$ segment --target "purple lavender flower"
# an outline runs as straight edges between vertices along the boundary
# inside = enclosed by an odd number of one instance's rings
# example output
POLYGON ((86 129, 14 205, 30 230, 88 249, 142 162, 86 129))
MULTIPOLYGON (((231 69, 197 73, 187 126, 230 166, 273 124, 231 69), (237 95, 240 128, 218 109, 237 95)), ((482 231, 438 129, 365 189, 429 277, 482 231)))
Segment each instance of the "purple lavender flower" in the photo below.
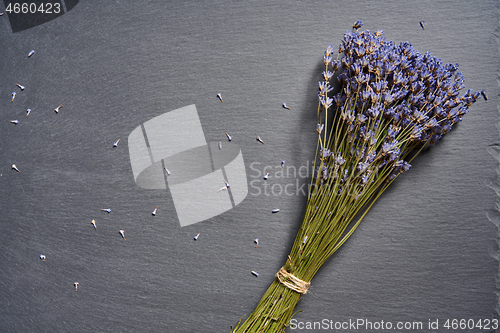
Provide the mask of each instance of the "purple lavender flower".
POLYGON ((364 115, 360 113, 356 116, 356 124, 359 125, 363 125, 366 121, 368 118, 364 115))
POLYGON ((324 82, 319 82, 319 90, 318 94, 321 96, 323 96, 325 95, 333 89, 328 83, 324 82))
POLYGON ((377 107, 373 107, 367 110, 367 114, 370 118, 375 119, 379 116, 381 110, 380 106, 375 106, 377 107))
POLYGON ((320 157, 328 157, 332 154, 330 150, 325 148, 326 149, 321 149, 320 152, 320 157))
POLYGON ((386 142, 385 144, 384 142, 381 148, 381 152, 382 156, 389 154, 391 154, 396 145, 394 142, 390 143, 386 142))
POLYGON ((332 44, 329 44, 325 52, 326 57, 327 56, 330 56, 332 54, 333 50, 333 48, 332 44))
POLYGON ((332 61, 332 57, 330 56, 325 55, 324 58, 324 65, 326 66, 332 61))
POLYGON ((360 172, 358 173, 363 173, 369 166, 371 164, 364 162, 359 162, 357 168, 357 170, 360 172))
MULTIPOLYGON (((325 166, 333 165, 344 168, 344 176, 340 180, 346 181, 349 174, 345 170, 356 169, 358 181, 362 181, 362 176, 368 170, 391 168, 392 176, 387 176, 390 172, 383 173, 388 179, 405 171, 409 168, 403 160, 412 149, 438 142, 444 134, 451 130, 454 124, 461 121, 471 105, 481 97, 481 93, 470 90, 460 97, 460 90, 464 89, 463 74, 458 72, 458 64, 444 64, 429 52, 419 53, 408 41, 397 44, 384 38, 382 30, 374 34, 368 31, 356 31, 362 26, 362 22, 356 22, 353 26, 355 31, 346 31, 337 51, 342 54, 340 61, 331 60, 333 48, 330 44, 326 50, 324 60, 326 67, 322 74, 323 79, 319 84, 318 98, 322 107, 319 111, 330 108, 335 103, 339 124, 336 128, 339 132, 339 138, 344 137, 349 146, 340 149, 351 153, 342 157, 337 146, 326 146, 337 153, 334 158, 324 160, 325 166), (340 85, 340 92, 330 96, 333 89, 328 83, 338 69, 337 81, 340 85)), ((333 154, 326 148, 319 153, 327 157, 333 154)))
POLYGON ((327 109, 332 105, 333 99, 320 95, 319 94, 319 98, 321 103, 325 109, 327 109))
POLYGON ((329 81, 333 75, 333 73, 329 71, 323 71, 323 77, 325 81, 329 81))
POLYGON ((363 22, 359 20, 355 21, 352 27, 354 28, 352 29, 356 29, 356 30, 363 26, 363 22))
POLYGON ((345 162, 345 159, 343 159, 340 153, 340 151, 335 159, 334 163, 338 166, 342 166, 345 162))

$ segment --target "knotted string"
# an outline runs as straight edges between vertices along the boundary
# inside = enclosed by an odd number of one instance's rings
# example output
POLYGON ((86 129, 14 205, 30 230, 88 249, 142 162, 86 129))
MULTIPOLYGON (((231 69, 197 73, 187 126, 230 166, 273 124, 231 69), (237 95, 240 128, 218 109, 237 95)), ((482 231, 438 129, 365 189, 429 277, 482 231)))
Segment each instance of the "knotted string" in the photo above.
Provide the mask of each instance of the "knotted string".
POLYGON ((308 282, 301 280, 292 274, 288 272, 282 267, 276 274, 276 276, 279 282, 284 286, 298 293, 303 294, 307 293, 308 290, 310 286, 310 282, 308 282))

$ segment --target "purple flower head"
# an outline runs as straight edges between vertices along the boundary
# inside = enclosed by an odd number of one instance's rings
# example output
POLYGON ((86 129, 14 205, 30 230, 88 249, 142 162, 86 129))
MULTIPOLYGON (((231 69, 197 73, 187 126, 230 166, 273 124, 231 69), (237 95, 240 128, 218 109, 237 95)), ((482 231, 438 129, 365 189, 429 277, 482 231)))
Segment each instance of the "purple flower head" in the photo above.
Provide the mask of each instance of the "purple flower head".
POLYGON ((342 85, 348 84, 347 83, 347 81, 348 77, 346 73, 346 72, 339 74, 337 77, 338 82, 342 85))
POLYGON ((333 96, 333 99, 335 103, 337 106, 341 106, 344 102, 346 99, 345 95, 344 95, 340 93, 336 94, 338 95, 333 96))
POLYGON ((366 52, 366 49, 364 47, 360 46, 356 48, 354 48, 355 54, 358 58, 362 57, 366 52))
POLYGON ((326 66, 332 61, 332 57, 330 56, 325 55, 324 58, 324 65, 326 66))
POLYGON ((371 90, 370 99, 371 97, 371 102, 375 104, 377 101, 379 97, 379 94, 375 93, 372 91, 371 90))
POLYGON ((360 162, 359 161, 357 168, 357 171, 358 169, 359 173, 362 173, 368 168, 369 164, 370 163, 360 162))
POLYGON ((413 82, 410 87, 412 91, 412 93, 417 94, 421 91, 423 87, 422 86, 420 82, 413 82))
POLYGON ((397 73, 397 74, 393 76, 393 85, 397 85, 404 82, 405 78, 402 72, 401 72, 397 73))
POLYGON ((322 177, 324 181, 325 179, 325 182, 328 178, 328 167, 324 166, 322 172, 322 177))
POLYGON ((333 60, 335 61, 332 61, 332 68, 333 72, 337 71, 341 65, 341 62, 337 60, 333 60))
POLYGON ((424 124, 424 128, 428 130, 433 130, 439 128, 440 126, 436 118, 431 118, 429 121, 424 124))
POLYGON ((387 107, 384 111, 384 117, 390 119, 392 119, 394 116, 396 112, 396 109, 392 107, 388 108, 387 107))
POLYGON ((420 124, 421 124, 427 121, 429 117, 424 113, 420 111, 416 110, 417 111, 413 113, 412 118, 415 121, 420 124))
POLYGON ((343 159, 340 153, 340 151, 335 159, 335 163, 337 166, 341 166, 345 163, 345 159, 343 159))
POLYGON ((394 125, 393 125, 388 128, 387 137, 390 139, 394 139, 399 133, 401 128, 394 125))
POLYGON ((401 148, 397 147, 395 149, 391 151, 388 158, 388 162, 391 162, 398 159, 400 157, 401 153, 400 149, 401 148))
POLYGON ((324 82, 319 82, 319 90, 318 94, 322 96, 325 95, 333 89, 328 83, 323 81, 324 82))
POLYGON ((362 175, 361 176, 361 180, 363 185, 367 183, 370 175, 368 174, 364 174, 362 175))
POLYGON ((325 52, 325 56, 330 56, 333 52, 333 48, 332 44, 329 44, 325 52))
POLYGON ((345 168, 343 178, 342 176, 341 182, 344 183, 348 180, 349 176, 349 172, 348 168, 345 168))
POLYGON ((443 100, 438 96, 436 96, 433 102, 433 105, 434 107, 441 106, 441 105, 443 102, 443 100))
POLYGON ((365 127, 367 126, 362 126, 359 131, 359 135, 362 140, 366 142, 367 141, 369 141, 372 135, 372 131, 369 130, 365 127))
POLYGON ((371 97, 371 93, 368 91, 362 91, 362 93, 361 97, 364 102, 365 102, 371 97))
POLYGON ((376 151, 371 153, 367 154, 365 158, 365 160, 366 162, 371 164, 374 160, 377 155, 376 151))
POLYGON ((360 67, 359 63, 355 62, 351 67, 352 73, 353 71, 353 76, 359 74, 361 70, 361 65, 360 67))
POLYGON ((356 117, 356 124, 359 125, 363 125, 366 121, 368 118, 364 115, 360 113, 358 113, 356 117))
POLYGON ((381 111, 381 109, 380 105, 373 107, 367 110, 367 112, 366 112, 369 117, 373 119, 377 119, 381 111))
POLYGON ((322 74, 325 81, 329 81, 330 79, 333 75, 333 73, 329 71, 323 71, 322 74))
POLYGON ((391 154, 396 145, 394 142, 388 143, 390 142, 386 142, 382 144, 381 151, 382 156, 386 155, 387 154, 391 154))
POLYGON ((449 64, 445 66, 445 70, 449 71, 450 73, 454 73, 458 70, 459 64, 457 63, 455 64, 449 64))
POLYGON ((414 141, 418 141, 422 139, 421 137, 422 133, 422 128, 419 126, 415 126, 410 135, 410 140, 414 141))
POLYGON ((401 168, 403 166, 404 162, 403 160, 399 160, 395 162, 394 162, 393 166, 396 168, 401 168))
POLYGON ((392 95, 388 93, 383 93, 382 96, 382 100, 384 104, 390 104, 394 99, 392 95))
POLYGON ((332 105, 333 99, 332 99, 327 96, 319 95, 319 99, 324 108, 327 109, 332 105))
POLYGON ((330 150, 325 148, 324 151, 322 148, 320 151, 320 157, 328 157, 332 154, 330 150))

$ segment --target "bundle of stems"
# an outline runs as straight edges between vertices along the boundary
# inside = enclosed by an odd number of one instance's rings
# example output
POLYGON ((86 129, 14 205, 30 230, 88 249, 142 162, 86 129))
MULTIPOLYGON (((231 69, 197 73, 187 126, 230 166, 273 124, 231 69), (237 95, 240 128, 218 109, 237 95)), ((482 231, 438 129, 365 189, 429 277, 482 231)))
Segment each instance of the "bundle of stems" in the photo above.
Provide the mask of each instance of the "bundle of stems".
POLYGON ((420 54, 407 41, 396 45, 383 37, 383 32, 356 31, 363 24, 357 21, 353 27, 354 31, 346 33, 339 47, 337 60, 332 59, 333 48, 330 44, 325 52, 323 78, 319 83, 317 118, 318 143, 316 149, 315 171, 312 177, 305 214, 287 261, 277 274, 276 278, 264 295, 253 312, 243 323, 239 322, 231 332, 283 332, 294 314, 294 309, 302 295, 306 293, 312 279, 323 264, 353 233, 374 203, 396 178, 411 167, 409 163, 423 148, 435 143, 457 123, 481 94, 470 90, 460 97, 459 91, 465 88, 462 74, 457 72, 458 64, 444 65, 429 53, 420 54), (340 91, 336 94, 329 82, 335 76, 340 84, 340 91))

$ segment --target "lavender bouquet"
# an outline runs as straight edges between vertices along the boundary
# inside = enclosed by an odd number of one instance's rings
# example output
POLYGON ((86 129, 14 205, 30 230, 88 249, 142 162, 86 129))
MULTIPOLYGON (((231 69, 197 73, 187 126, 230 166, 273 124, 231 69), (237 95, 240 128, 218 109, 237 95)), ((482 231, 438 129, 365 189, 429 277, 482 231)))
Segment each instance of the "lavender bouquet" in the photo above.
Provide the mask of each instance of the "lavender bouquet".
POLYGON ((374 203, 397 176, 409 169, 411 160, 425 147, 437 142, 458 123, 481 94, 470 90, 460 97, 459 91, 465 88, 462 74, 458 72, 458 64, 443 65, 440 60, 428 53, 420 54, 407 41, 396 45, 383 37, 383 31, 372 33, 368 31, 356 32, 362 23, 358 21, 353 27, 355 31, 346 33, 338 49, 340 60, 332 60, 333 47, 329 45, 324 56, 323 80, 319 84, 317 118, 318 141, 316 150, 315 173, 312 178, 305 215, 287 260, 253 312, 243 323, 239 322, 232 332, 283 332, 293 315, 295 307, 302 295, 306 293, 315 274, 327 259, 350 237, 374 203), (335 75, 340 85, 340 92, 334 94, 330 81, 335 75))

